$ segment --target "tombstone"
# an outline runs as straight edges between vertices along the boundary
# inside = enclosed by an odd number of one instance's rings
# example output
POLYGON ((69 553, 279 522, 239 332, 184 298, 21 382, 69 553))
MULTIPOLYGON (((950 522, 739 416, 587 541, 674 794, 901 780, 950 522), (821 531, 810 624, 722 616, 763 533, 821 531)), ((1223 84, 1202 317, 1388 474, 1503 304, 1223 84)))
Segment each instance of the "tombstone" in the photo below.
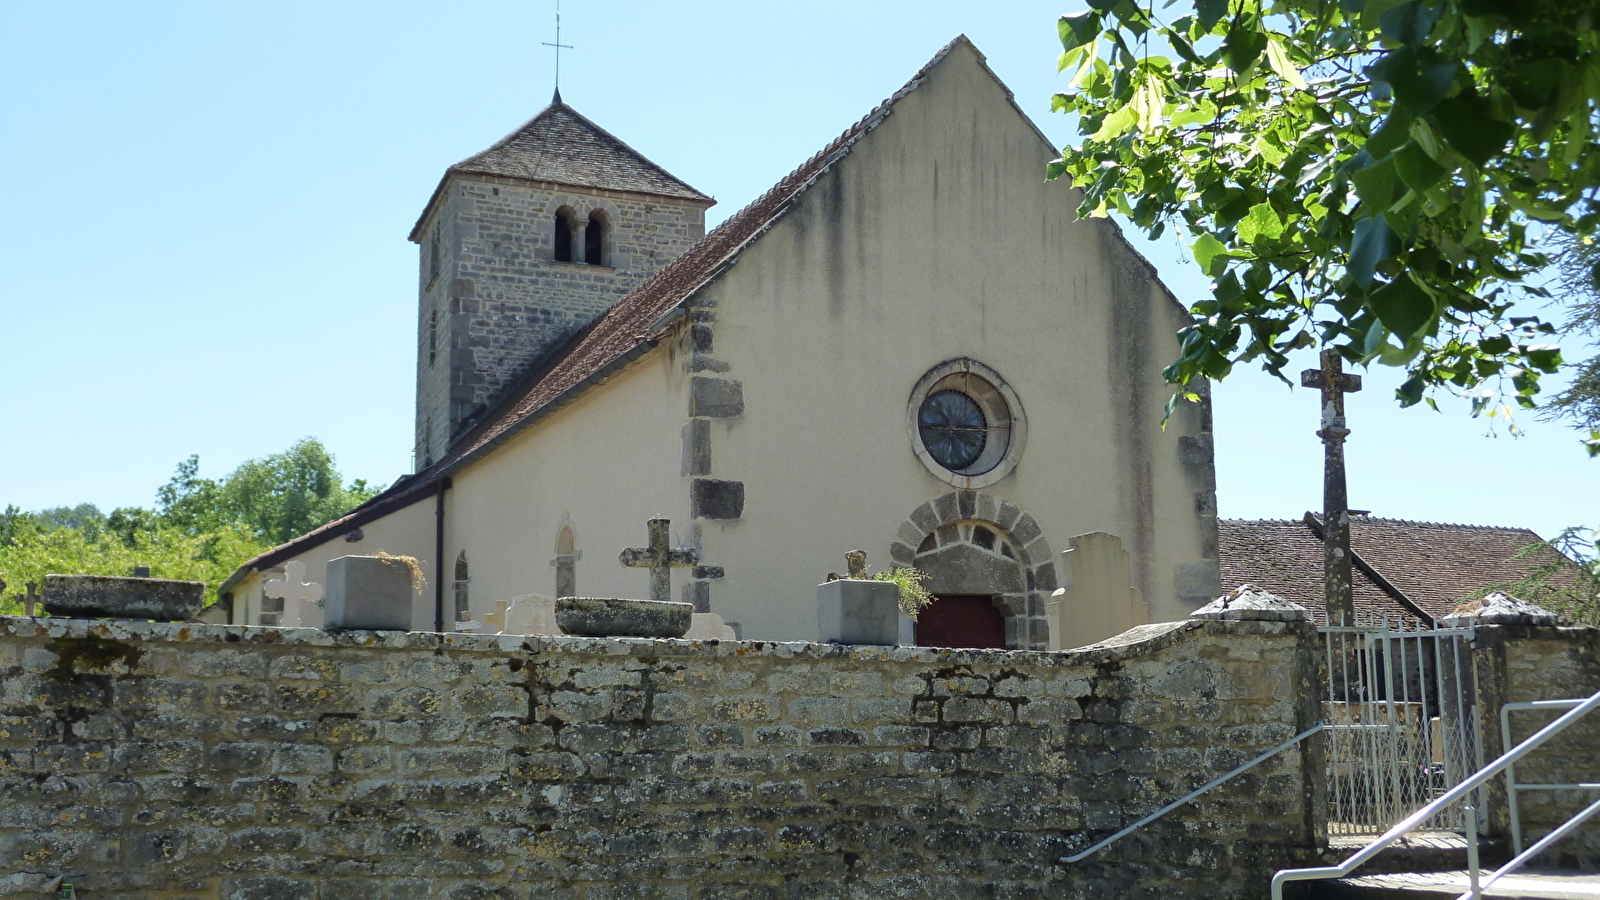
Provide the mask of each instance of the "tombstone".
POLYGON ((827 581, 817 586, 819 640, 826 643, 865 645, 897 645, 900 635, 899 586, 893 582, 866 579, 865 552, 853 551, 847 555, 847 570, 851 577, 827 581))
POLYGON ((564 633, 556 622, 555 611, 556 598, 538 593, 530 593, 515 597, 505 611, 503 625, 500 633, 528 635, 560 635, 564 633))
POLYGON ((565 597, 555 601, 555 618, 566 634, 601 637, 680 638, 687 632, 691 624, 693 605, 685 602, 644 600, 621 598, 589 598, 565 597))
POLYGON ((315 603, 324 597, 323 585, 305 581, 305 565, 296 559, 285 564, 283 580, 268 580, 262 587, 263 597, 282 601, 282 617, 278 623, 285 626, 297 626, 300 622, 300 603, 315 603))
POLYGON ((623 566, 650 568, 649 599, 653 601, 670 602, 670 569, 692 567, 699 562, 699 553, 691 548, 671 548, 669 536, 670 519, 658 517, 647 521, 648 546, 643 548, 627 548, 620 553, 619 560, 623 566))
POLYGON ((689 630, 683 635, 684 639, 705 641, 710 640, 737 640, 736 631, 726 624, 720 615, 713 613, 692 613, 689 630))
POLYGON ((1048 645, 1049 650, 1068 649, 1092 644, 1149 622, 1148 606, 1139 590, 1131 585, 1130 557, 1118 536, 1101 532, 1092 532, 1073 537, 1063 554, 1061 570, 1064 587, 1055 591, 1045 603, 1050 634, 1048 645))
POLYGON ((331 560, 327 565, 327 585, 324 629, 332 630, 409 631, 414 597, 413 572, 403 559, 371 556, 346 556, 331 560))
POLYGON ((203 582, 112 576, 46 574, 42 601, 52 615, 85 618, 103 617, 138 620, 179 621, 187 620, 198 612, 203 604, 205 586, 203 582))

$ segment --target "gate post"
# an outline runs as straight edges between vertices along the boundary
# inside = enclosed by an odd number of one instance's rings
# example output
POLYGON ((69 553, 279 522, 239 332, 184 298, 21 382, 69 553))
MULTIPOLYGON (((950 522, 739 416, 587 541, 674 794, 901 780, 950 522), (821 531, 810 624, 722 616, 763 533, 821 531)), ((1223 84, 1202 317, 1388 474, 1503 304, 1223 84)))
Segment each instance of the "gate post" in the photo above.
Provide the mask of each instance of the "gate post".
MULTIPOLYGON (((1511 681, 1508 655, 1520 655, 1508 644, 1539 635, 1550 627, 1551 637, 1561 618, 1550 611, 1499 592, 1493 592, 1478 600, 1460 604, 1452 614, 1440 620, 1442 625, 1453 627, 1472 627, 1471 662, 1474 675, 1478 725, 1484 763, 1498 758, 1511 748, 1504 745, 1499 726, 1499 712, 1504 705, 1517 699, 1511 681)), ((1506 836, 1510 831, 1506 785, 1504 777, 1498 777, 1485 784, 1479 812, 1480 831, 1483 835, 1506 836)), ((1570 696, 1579 685, 1548 684, 1548 699, 1570 696)))

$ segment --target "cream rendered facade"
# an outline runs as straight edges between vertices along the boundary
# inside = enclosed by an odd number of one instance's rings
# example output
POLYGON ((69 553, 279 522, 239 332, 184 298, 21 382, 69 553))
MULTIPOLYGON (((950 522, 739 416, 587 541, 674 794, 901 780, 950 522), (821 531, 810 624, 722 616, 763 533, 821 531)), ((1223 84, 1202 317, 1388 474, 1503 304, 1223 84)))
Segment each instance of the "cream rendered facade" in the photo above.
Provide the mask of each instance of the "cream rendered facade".
MULTIPOLYGON (((727 264, 689 291, 659 343, 631 364, 453 468, 444 468, 443 562, 435 559, 435 499, 431 494, 362 526, 363 540, 304 540, 292 548, 314 577, 330 557, 382 549, 423 559, 430 579, 444 578, 449 612, 453 561, 467 553, 474 620, 521 593, 554 593, 557 537, 566 525, 575 538, 577 593, 588 596, 644 596, 647 573, 619 565, 618 553, 644 543, 647 518, 671 517, 674 544, 699 550, 700 568, 673 571, 675 593, 721 616, 747 640, 817 639, 816 586, 854 548, 865 548, 874 569, 935 559, 952 544, 980 541, 1008 585, 986 590, 972 571, 941 574, 950 592, 992 594, 1006 615, 1007 646, 1045 647, 1044 599, 1059 585, 1058 557, 1076 534, 1107 532, 1121 536, 1153 620, 1177 619, 1217 593, 1214 483, 1207 404, 1184 404, 1163 432, 1161 367, 1174 356, 1185 313, 1110 222, 1077 220, 1069 186, 1042 180, 1052 149, 966 39, 958 39, 783 203, 727 264), (1026 425, 1026 441, 1004 475, 978 487, 917 457, 912 391, 929 371, 952 360, 970 360, 1003 381, 1026 425), (704 503, 695 491, 737 485, 743 503, 704 503)), ((234 621, 248 621, 262 573, 250 572, 235 584, 234 621)), ((433 596, 417 597, 414 628, 433 628, 433 596)))

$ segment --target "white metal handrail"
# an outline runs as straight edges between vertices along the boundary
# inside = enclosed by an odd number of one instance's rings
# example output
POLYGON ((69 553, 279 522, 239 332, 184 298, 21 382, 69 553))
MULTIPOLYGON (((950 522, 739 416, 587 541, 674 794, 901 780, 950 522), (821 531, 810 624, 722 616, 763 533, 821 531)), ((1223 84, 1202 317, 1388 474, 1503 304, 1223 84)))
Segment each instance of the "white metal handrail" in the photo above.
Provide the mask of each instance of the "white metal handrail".
POLYGON ((1283 900, 1283 885, 1289 881, 1301 881, 1344 877, 1421 823, 1480 787, 1516 761, 1591 711, 1600 707, 1600 692, 1597 692, 1497 759, 1400 822, 1337 866, 1279 870, 1273 877, 1271 884, 1271 900, 1283 900))
POLYGON ((1059 858, 1061 863, 1074 863, 1088 857, 1114 842, 1196 798, 1213 788, 1248 770, 1309 737, 1331 727, 1322 723, 1318 724, 1198 788, 1153 812, 1079 853, 1059 858))
POLYGON ((1600 800, 1597 800, 1537 842, 1533 846, 1522 852, 1480 882, 1477 877, 1478 869, 1474 858, 1470 874, 1471 888, 1459 896, 1456 900, 1474 900, 1481 896, 1481 890, 1487 887, 1503 876, 1519 868, 1527 861, 1577 828, 1600 810, 1600 800))
MULTIPOLYGON (((1523 850, 1522 832, 1520 819, 1519 792, 1530 790, 1600 790, 1600 783, 1520 783, 1516 780, 1514 765, 1506 767, 1508 813, 1511 826, 1513 854, 1521 854, 1523 850)), ((1579 699, 1531 701, 1504 704, 1500 712, 1501 746, 1509 745, 1511 740, 1510 721, 1509 714, 1514 711, 1567 709, 1580 705, 1583 701, 1579 699)))

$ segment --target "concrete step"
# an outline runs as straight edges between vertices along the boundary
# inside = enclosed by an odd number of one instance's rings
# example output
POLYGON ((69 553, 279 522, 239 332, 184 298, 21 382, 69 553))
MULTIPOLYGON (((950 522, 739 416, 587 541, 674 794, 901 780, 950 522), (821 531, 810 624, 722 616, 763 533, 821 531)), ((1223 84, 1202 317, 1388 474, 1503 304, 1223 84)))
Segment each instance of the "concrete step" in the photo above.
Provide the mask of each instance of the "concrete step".
MULTIPOLYGON (((1465 869, 1452 871, 1395 873, 1357 876, 1325 883, 1304 895, 1324 900, 1436 900, 1457 897, 1468 890, 1469 878, 1465 869)), ((1483 896, 1494 898, 1525 898, 1529 900, 1600 900, 1600 873, 1536 872, 1511 873, 1483 890, 1483 896)))

